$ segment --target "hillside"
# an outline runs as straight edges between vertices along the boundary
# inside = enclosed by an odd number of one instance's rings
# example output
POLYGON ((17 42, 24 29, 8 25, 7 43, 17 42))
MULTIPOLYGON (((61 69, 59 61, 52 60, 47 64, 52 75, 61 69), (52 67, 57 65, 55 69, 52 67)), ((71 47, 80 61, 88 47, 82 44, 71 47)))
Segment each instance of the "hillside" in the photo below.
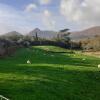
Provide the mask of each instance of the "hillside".
POLYGON ((0 59, 0 95, 2 95, 10 99, 11 100, 99 100, 100 98, 100 69, 96 67, 100 64, 100 59, 98 58, 83 55, 79 52, 74 51, 74 53, 69 50, 53 46, 35 46, 31 48, 24 48, 20 49, 13 55, 4 59, 0 59), (31 60, 31 64, 27 64, 27 60, 31 60), (65 53, 61 53, 62 51, 67 52, 65 53), (52 51, 54 52, 49 52, 52 51))
POLYGON ((72 39, 73 40, 79 40, 84 39, 91 38, 97 35, 100 35, 100 26, 95 26, 97 27, 93 27, 82 31, 72 32, 71 32, 70 36, 72 39))
MULTIPOLYGON (((100 26, 94 26, 96 27, 89 28, 81 31, 71 32, 70 37, 72 40, 80 40, 95 37, 93 36, 99 35, 100 37, 100 26)), ((58 36, 56 35, 59 34, 63 34, 63 31, 62 33, 60 32, 51 31, 41 30, 39 28, 35 28, 35 29, 31 31, 26 35, 31 37, 36 36, 37 33, 37 36, 41 38, 45 38, 50 40, 58 36)), ((8 37, 11 36, 22 36, 22 34, 18 32, 15 31, 9 32, 3 35, 8 37)), ((64 33, 65 35, 65 32, 64 33)))
POLYGON ((10 36, 22 36, 22 34, 18 32, 14 31, 6 33, 4 35, 9 37, 10 36))
POLYGON ((51 31, 43 31, 37 28, 33 30, 26 35, 31 36, 36 36, 36 32, 38 36, 38 37, 42 38, 51 39, 57 36, 57 32, 51 31))

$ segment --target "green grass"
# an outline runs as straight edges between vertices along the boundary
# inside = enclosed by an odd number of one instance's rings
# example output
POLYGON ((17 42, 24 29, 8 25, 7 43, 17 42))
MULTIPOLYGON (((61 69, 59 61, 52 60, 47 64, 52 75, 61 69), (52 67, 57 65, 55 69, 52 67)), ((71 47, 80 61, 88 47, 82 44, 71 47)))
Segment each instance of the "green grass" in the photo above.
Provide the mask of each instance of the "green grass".
POLYGON ((17 51, 13 56, 1 59, 0 60, 0 95, 4 95, 4 96, 9 98, 12 100, 100 100, 100 69, 97 68, 97 65, 100 64, 100 60, 99 58, 83 55, 79 52, 73 51, 75 52, 57 47, 49 46, 36 46, 29 49, 28 48, 24 48, 17 51), (26 63, 28 59, 30 60, 32 64, 26 64, 26 63), (67 52, 65 53, 60 53, 62 52, 67 52), (82 60, 82 59, 86 59, 87 60, 82 60))

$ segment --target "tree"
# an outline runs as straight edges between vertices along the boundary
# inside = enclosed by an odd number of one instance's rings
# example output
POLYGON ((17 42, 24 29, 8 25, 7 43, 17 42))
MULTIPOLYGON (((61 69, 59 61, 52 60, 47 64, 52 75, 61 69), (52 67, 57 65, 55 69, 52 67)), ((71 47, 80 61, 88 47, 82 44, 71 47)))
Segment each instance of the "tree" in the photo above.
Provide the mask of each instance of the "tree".
POLYGON ((71 39, 70 40, 69 34, 70 36, 70 32, 69 31, 68 33, 69 29, 62 29, 64 30, 60 30, 57 36, 57 38, 61 41, 66 42, 64 43, 69 43, 71 39))
POLYGON ((34 40, 37 41, 39 40, 37 32, 35 34, 34 40))
POLYGON ((62 29, 64 30, 60 30, 60 32, 66 32, 70 30, 68 29, 62 29))

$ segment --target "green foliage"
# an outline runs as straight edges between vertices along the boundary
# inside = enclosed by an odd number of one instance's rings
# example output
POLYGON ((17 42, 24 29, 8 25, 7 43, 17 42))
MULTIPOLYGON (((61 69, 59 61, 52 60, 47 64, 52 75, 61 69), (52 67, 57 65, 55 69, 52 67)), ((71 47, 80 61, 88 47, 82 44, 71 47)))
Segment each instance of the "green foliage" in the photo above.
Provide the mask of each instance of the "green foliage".
POLYGON ((7 37, 8 39, 14 41, 18 41, 21 37, 22 39, 22 36, 14 35, 13 36, 9 36, 7 37))
POLYGON ((64 30, 60 30, 60 32, 66 32, 70 30, 68 29, 62 29, 64 30))
POLYGON ((71 33, 67 31, 69 31, 69 29, 62 29, 64 30, 60 30, 59 32, 56 40, 61 41, 66 43, 70 43, 71 40, 69 36, 71 33))
POLYGON ((85 50, 91 50, 96 51, 100 50, 100 36, 95 36, 95 37, 84 40, 82 41, 81 39, 81 47, 85 50))
POLYGON ((26 35, 25 37, 24 35, 22 40, 25 41, 34 41, 34 38, 31 36, 26 35))
POLYGON ((8 57, 4 59, 0 59, 0 94, 5 96, 12 100, 99 100, 100 98, 100 73, 100 69, 97 68, 97 65, 100 64, 100 59, 98 58, 83 55, 77 51, 78 52, 74 51, 75 53, 70 52, 70 50, 63 49, 58 47, 50 46, 35 46, 31 48, 24 48, 17 51, 12 57, 8 57), (32 64, 26 64, 27 60, 30 60, 32 64), (82 61, 83 58, 87 60, 82 61), (59 52, 64 52, 63 51, 67 53, 61 53, 59 52), (53 53, 49 51, 54 51, 53 53))
POLYGON ((69 34, 70 36, 70 32, 67 33, 62 35, 62 41, 67 42, 65 43, 69 43, 71 39, 70 40, 69 34))
POLYGON ((38 35, 39 34, 35 33, 34 40, 37 41, 39 40, 38 35))

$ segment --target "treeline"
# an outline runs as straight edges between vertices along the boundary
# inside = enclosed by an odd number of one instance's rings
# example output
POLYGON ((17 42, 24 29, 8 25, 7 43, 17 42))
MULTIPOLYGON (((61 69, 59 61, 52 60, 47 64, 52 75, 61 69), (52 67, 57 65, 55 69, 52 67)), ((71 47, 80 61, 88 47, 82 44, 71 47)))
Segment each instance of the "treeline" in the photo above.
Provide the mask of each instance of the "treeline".
POLYGON ((9 36, 8 34, 8 36, 4 35, 0 37, 0 56, 9 55, 16 51, 16 48, 23 47, 28 47, 36 45, 50 45, 59 46, 65 48, 70 49, 74 50, 72 49, 88 50, 95 51, 100 50, 100 36, 96 36, 92 38, 84 39, 86 40, 74 41, 74 42, 69 38, 71 37, 69 37, 71 33, 70 32, 66 32, 66 30, 69 31, 66 28, 65 30, 61 30, 58 34, 57 37, 52 38, 51 40, 46 40, 48 39, 39 37, 37 33, 36 32, 35 36, 31 36, 15 35, 14 34, 9 36))
POLYGON ((45 38, 43 38, 39 37, 37 33, 36 32, 35 36, 31 36, 25 35, 27 36, 21 35, 16 35, 14 34, 10 35, 6 35, 0 36, 0 56, 3 56, 10 55, 16 51, 16 48, 23 47, 28 47, 36 45, 50 45, 59 46, 64 48, 71 49, 79 48, 79 45, 78 45, 74 43, 73 42, 74 46, 72 46, 72 43, 69 37, 69 33, 65 34, 66 33, 60 34, 59 33, 57 37, 50 40, 48 40, 45 38))
POLYGON ((93 51, 100 51, 100 36, 97 35, 97 36, 83 40, 80 40, 79 43, 80 44, 82 49, 84 50, 93 51))

